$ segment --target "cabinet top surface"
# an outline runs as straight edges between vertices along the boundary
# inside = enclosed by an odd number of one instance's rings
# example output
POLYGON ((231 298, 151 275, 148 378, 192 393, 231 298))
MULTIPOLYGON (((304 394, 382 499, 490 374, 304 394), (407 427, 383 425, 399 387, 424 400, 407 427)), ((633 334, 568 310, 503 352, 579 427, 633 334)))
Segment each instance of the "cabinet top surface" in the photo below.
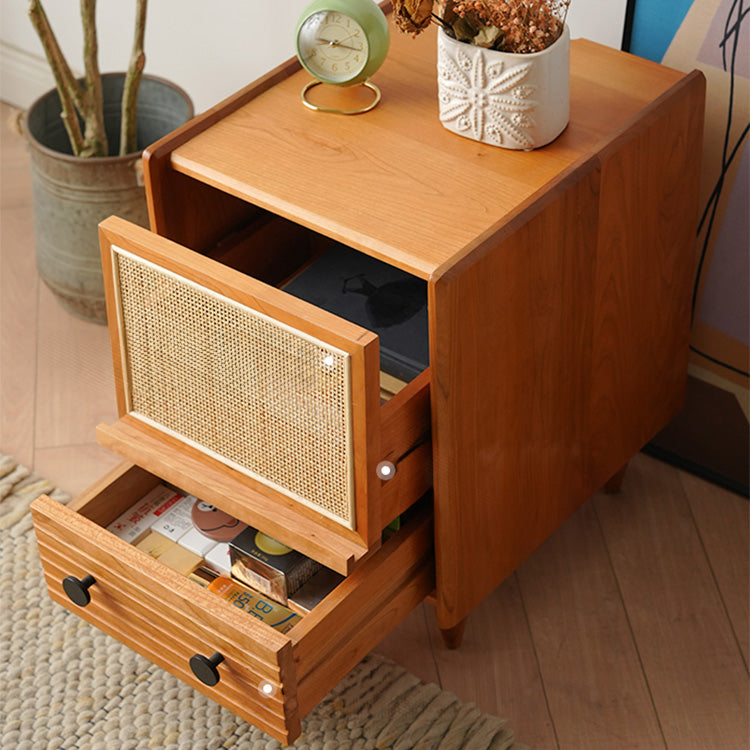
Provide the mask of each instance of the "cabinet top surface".
POLYGON ((302 105, 299 94, 310 75, 290 64, 293 73, 178 147, 171 154, 172 168, 426 278, 453 264, 469 250, 501 228, 520 208, 544 193, 567 169, 591 156, 648 112, 649 105, 685 76, 680 72, 582 39, 571 42, 571 109, 569 126, 555 142, 532 152, 513 151, 474 142, 445 130, 438 119, 435 29, 413 39, 392 27, 389 57, 372 79, 382 90, 382 103, 366 114, 347 116, 311 111, 302 105))

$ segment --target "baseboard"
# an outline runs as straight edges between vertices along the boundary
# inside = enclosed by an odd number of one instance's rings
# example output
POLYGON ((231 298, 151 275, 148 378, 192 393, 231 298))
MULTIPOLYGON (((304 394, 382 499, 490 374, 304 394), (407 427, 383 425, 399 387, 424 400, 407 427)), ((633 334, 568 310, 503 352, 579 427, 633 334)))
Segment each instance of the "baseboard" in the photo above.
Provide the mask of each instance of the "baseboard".
POLYGON ((26 109, 39 97, 55 86, 54 79, 46 59, 42 56, 38 56, 0 40, 0 100, 19 108, 26 109))
POLYGON ((644 448, 643 452, 683 469, 746 498, 750 497, 749 481, 750 429, 747 418, 735 394, 693 376, 688 376, 686 402, 683 411, 644 448))
POLYGON ((750 489, 746 483, 714 470, 704 464, 693 461, 653 443, 649 443, 642 449, 643 453, 664 462, 697 476, 711 483, 728 490, 746 499, 750 499, 750 489))

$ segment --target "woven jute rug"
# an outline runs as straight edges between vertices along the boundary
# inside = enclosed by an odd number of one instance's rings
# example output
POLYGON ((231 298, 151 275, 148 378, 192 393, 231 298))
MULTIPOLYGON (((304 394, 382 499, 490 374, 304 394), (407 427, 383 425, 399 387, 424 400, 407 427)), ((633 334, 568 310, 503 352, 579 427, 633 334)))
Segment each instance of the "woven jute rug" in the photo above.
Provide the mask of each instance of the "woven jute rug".
MULTIPOLYGON (((282 747, 277 741, 237 717, 49 599, 40 566, 37 547, 28 510, 32 500, 43 493, 65 503, 69 496, 0 452, 0 644, 0 686, 0 748, 18 750, 162 750, 214 750, 227 747, 239 750, 271 750, 282 747)), ((529 750, 517 743, 501 719, 482 714, 475 705, 461 703, 456 696, 432 684, 424 684, 399 666, 377 655, 368 655, 303 721, 303 735, 290 747, 308 750, 362 750, 366 748, 440 750, 529 750)))

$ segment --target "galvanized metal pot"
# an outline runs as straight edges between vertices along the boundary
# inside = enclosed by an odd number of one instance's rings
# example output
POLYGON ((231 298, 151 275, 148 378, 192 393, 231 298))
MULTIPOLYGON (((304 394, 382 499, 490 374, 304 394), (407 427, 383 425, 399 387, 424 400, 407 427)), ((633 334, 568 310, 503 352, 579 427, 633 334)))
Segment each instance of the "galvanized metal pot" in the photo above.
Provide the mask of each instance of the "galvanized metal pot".
MULTIPOLYGON (((61 108, 57 91, 52 90, 36 101, 24 114, 23 127, 29 146, 31 161, 36 261, 40 276, 66 310, 86 320, 104 324, 106 320, 103 280, 99 251, 97 224, 113 213, 143 226, 149 226, 141 164, 142 149, 186 122, 193 114, 192 102, 183 90, 168 81, 145 75, 139 87, 137 121, 139 151, 123 156, 84 158, 74 156, 60 116, 61 108)), ((103 75, 104 119, 111 153, 119 153, 120 103, 125 76, 122 72, 103 75)))

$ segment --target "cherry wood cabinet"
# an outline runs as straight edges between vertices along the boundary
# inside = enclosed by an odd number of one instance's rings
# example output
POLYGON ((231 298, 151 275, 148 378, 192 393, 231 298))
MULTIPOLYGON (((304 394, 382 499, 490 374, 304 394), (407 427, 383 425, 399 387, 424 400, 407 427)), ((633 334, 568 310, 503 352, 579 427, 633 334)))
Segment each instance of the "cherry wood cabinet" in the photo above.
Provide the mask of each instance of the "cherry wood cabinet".
POLYGON ((685 391, 705 83, 699 73, 686 74, 580 39, 571 44, 571 122, 556 142, 533 152, 517 152, 483 145, 443 130, 437 116, 434 37, 429 32, 415 40, 394 31, 388 59, 376 75, 383 101, 368 114, 345 117, 310 111, 299 102, 307 76, 293 59, 148 149, 144 161, 151 231, 111 218, 101 228, 120 419, 98 429, 98 440, 127 459, 127 464, 65 509, 43 497, 33 510, 51 596, 278 738, 290 742, 299 732, 301 717, 418 602, 431 595, 447 642, 458 646, 462 623, 474 607, 595 491, 617 477, 632 456, 680 410, 685 391), (344 525, 194 443, 134 415, 129 397, 127 327, 117 303, 118 251, 185 283, 335 346, 351 358, 352 522, 344 525), (103 526, 160 479, 173 482, 346 575, 344 583, 286 635, 271 632, 106 533, 103 526), (284 294, 278 285, 333 240, 426 281, 430 366, 389 401, 380 403, 377 335, 284 294), (221 652, 219 686, 204 686, 186 666, 195 652, 221 652), (98 581, 89 605, 80 609, 64 596, 61 579, 88 574, 98 581), (382 529, 400 513, 405 521, 397 535, 382 543, 382 529), (387 482, 376 474, 381 461, 390 461, 397 471, 387 482), (256 689, 266 679, 274 685, 269 697, 256 689))

